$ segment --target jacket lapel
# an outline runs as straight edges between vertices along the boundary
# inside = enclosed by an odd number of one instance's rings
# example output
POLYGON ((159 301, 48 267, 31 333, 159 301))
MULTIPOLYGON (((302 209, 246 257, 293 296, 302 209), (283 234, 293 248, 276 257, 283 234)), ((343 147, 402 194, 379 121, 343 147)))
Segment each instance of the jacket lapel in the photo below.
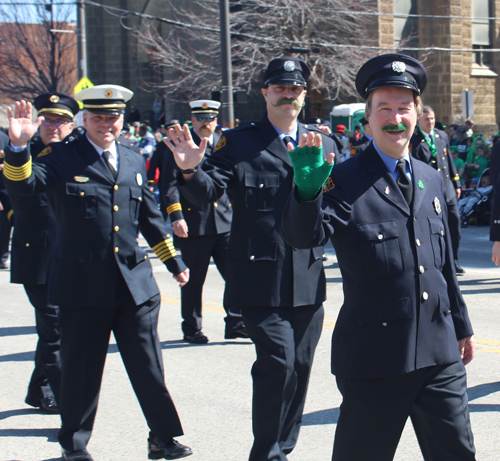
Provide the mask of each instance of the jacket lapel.
POLYGON ((82 158, 89 166, 90 169, 99 176, 104 178, 110 181, 110 182, 114 182, 115 180, 111 172, 107 166, 104 159, 100 156, 92 145, 88 140, 87 135, 82 135, 81 139, 81 143, 79 146, 79 151, 82 158))
POLYGON ((430 179, 426 173, 421 162, 412 160, 413 182, 413 211, 415 215, 421 206, 427 192, 430 179))
MULTIPOLYGON (((260 139, 264 145, 264 149, 268 151, 273 155, 279 158, 291 167, 291 162, 286 145, 279 136, 277 132, 273 126, 269 121, 266 114, 260 121, 260 139)), ((299 125, 299 131, 300 129, 300 123, 299 125)))

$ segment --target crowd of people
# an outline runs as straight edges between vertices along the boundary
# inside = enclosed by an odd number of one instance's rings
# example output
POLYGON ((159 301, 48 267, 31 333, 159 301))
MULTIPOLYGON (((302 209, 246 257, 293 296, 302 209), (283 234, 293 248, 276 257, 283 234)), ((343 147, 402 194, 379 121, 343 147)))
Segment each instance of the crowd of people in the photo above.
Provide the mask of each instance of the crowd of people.
MULTIPOLYGON (((138 245, 140 231, 158 259, 164 263, 180 285, 183 341, 198 345, 210 342, 202 329, 202 290, 211 257, 224 280, 225 339, 250 338, 254 344, 252 424, 254 438, 249 461, 285 461, 297 443, 315 350, 322 331, 326 285, 322 247, 330 240, 335 247, 343 279, 344 299, 332 338, 332 370, 343 398, 331 459, 341 461, 392 460, 407 418, 411 418, 425 460, 475 460, 475 451, 467 404, 465 367, 474 357, 473 331, 457 280, 460 226, 484 195, 499 195, 496 137, 488 141, 472 131, 473 121, 447 129, 436 122, 434 109, 422 103, 428 73, 419 61, 402 54, 386 54, 368 60, 357 73, 356 90, 366 102, 365 116, 352 132, 317 118, 299 122, 311 68, 299 58, 284 56, 272 60, 260 74, 266 111, 261 120, 224 131, 217 124, 220 102, 209 100, 189 101, 191 119, 182 125, 177 119, 162 125, 161 92, 155 100, 155 129, 133 108, 125 125, 124 112, 134 93, 118 85, 101 85, 86 89, 72 97, 58 92, 44 93, 33 101, 39 117, 33 118, 32 104, 20 100, 9 112, 9 137, 0 138, 4 155, 0 200, 5 223, 14 224, 11 257, 11 282, 23 284, 34 311, 39 339, 26 404, 61 415, 59 438, 65 461, 93 460, 86 448, 93 428, 110 332, 114 333, 125 366, 149 427, 148 454, 149 459, 181 459, 194 451, 175 439, 183 434, 181 422, 164 382, 162 354, 157 331, 160 297, 147 252, 138 245), (73 127, 78 111, 82 102, 84 127, 73 127), (167 233, 166 220, 171 222, 174 238, 167 233)), ((492 209, 493 262, 500 265, 500 208, 492 209)))

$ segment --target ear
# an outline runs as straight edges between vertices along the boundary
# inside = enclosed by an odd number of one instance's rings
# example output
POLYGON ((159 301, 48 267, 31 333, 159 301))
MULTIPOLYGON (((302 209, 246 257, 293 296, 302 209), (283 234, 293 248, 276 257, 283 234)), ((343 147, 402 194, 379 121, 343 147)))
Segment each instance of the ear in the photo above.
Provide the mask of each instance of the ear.
POLYGON ((267 101, 268 88, 263 88, 262 87, 261 92, 264 98, 267 101))

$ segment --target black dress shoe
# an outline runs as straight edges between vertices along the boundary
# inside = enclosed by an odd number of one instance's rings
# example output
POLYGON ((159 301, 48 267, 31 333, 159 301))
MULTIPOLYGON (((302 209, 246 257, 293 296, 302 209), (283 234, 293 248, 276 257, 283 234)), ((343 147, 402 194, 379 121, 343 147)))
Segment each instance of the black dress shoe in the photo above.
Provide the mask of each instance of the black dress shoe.
POLYGON ((235 329, 229 330, 226 329, 225 334, 225 339, 247 338, 249 338, 249 334, 248 334, 244 325, 241 326, 235 329))
POLYGON ((159 441, 156 437, 153 438, 149 437, 148 440, 148 459, 165 459, 170 460, 183 458, 193 454, 193 453, 190 447, 181 444, 173 439, 167 442, 163 442, 159 441))
POLYGON ((25 403, 31 406, 38 408, 44 412, 49 413, 55 414, 59 414, 60 412, 57 402, 55 400, 54 395, 49 397, 40 399, 34 399, 26 396, 25 403))
POLYGON ((209 342, 209 341, 208 337, 203 334, 201 330, 199 330, 195 332, 196 333, 190 335, 186 334, 184 336, 184 341, 186 341, 195 344, 205 344, 209 342))
POLYGON ((465 269, 462 268, 459 264, 458 260, 455 260, 455 265, 456 273, 459 274, 463 274, 465 273, 465 269))
POLYGON ((93 459, 90 454, 86 449, 82 449, 84 450, 63 450, 62 455, 64 460, 67 461, 73 461, 82 460, 93 461, 93 459))

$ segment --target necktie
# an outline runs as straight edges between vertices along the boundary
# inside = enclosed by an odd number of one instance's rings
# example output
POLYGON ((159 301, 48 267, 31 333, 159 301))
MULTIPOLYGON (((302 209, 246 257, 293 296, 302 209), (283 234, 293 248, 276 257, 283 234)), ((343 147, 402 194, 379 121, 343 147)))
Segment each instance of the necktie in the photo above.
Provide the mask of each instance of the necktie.
POLYGON ((399 175, 396 182, 406 200, 409 205, 411 205, 412 197, 413 194, 412 183, 406 174, 405 170, 406 164, 406 159, 400 159, 397 163, 396 169, 399 173, 399 175))
POLYGON ((284 142, 287 147, 288 143, 293 143, 291 144, 295 147, 296 146, 295 142, 292 137, 288 136, 285 136, 283 139, 284 142))
POLYGON ((117 176, 117 171, 109 161, 110 157, 110 152, 108 151, 103 151, 102 155, 106 161, 106 163, 114 178, 118 177, 117 176))

